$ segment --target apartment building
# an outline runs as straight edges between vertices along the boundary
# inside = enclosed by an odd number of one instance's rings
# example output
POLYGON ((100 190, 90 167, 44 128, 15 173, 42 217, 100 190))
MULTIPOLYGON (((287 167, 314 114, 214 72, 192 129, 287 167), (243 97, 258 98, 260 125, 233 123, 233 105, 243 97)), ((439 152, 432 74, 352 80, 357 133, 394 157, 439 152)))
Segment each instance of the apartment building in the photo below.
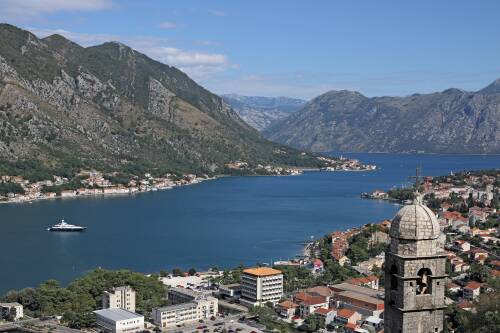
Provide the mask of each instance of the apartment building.
POLYGON ((210 318, 218 313, 218 300, 214 297, 198 292, 182 288, 171 288, 168 293, 168 298, 172 301, 173 305, 153 309, 152 314, 153 320, 156 325, 163 328, 196 321, 210 318))
POLYGON ((103 309, 113 309, 120 308, 131 312, 135 312, 135 299, 136 295, 134 290, 129 286, 122 286, 114 289, 110 291, 105 291, 102 296, 102 305, 103 309))
POLYGON ((263 305, 268 302, 275 304, 280 300, 283 294, 283 275, 281 271, 267 267, 260 267, 256 268, 251 268, 243 270, 242 279, 242 296, 240 299, 240 303, 245 306, 250 307, 258 305, 263 305))

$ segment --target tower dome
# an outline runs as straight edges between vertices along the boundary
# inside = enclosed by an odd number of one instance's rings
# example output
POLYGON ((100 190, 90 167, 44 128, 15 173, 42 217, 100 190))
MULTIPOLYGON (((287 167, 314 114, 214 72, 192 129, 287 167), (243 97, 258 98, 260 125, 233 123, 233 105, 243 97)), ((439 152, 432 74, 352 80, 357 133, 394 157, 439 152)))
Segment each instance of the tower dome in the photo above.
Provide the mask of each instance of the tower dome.
POLYGON ((390 234, 391 237, 403 240, 430 240, 439 238, 440 234, 440 227, 434 213, 426 206, 422 203, 421 199, 417 194, 417 197, 411 205, 407 205, 400 209, 394 218, 391 225, 390 234))

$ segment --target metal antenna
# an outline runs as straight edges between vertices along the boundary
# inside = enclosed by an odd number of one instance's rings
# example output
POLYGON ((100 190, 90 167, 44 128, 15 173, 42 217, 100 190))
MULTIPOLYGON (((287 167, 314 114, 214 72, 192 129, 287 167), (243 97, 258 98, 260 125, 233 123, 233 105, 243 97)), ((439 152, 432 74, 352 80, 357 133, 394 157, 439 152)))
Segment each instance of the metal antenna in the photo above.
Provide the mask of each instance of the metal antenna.
POLYGON ((421 168, 417 167, 415 176, 411 176, 409 177, 410 179, 414 178, 415 180, 415 191, 418 192, 418 188, 419 188, 421 174, 420 173, 420 169, 421 168))

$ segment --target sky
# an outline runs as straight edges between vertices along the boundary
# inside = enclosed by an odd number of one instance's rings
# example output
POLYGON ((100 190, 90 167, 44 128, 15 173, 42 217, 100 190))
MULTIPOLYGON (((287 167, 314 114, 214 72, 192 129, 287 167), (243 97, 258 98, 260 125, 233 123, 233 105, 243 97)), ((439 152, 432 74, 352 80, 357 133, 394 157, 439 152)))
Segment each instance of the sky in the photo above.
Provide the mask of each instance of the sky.
POLYGON ((256 96, 284 96, 309 99, 330 90, 356 90, 368 96, 400 96, 446 90, 451 87, 469 90, 478 90, 500 77, 500 0, 465 1, 459 0, 416 0, 412 1, 390 0, 317 0, 313 1, 285 0, 213 0, 79 0, 0 0, 0 22, 13 24, 31 31, 40 37, 58 33, 84 46, 96 45, 108 41, 119 41, 155 59, 183 70, 200 84, 215 93, 234 93, 256 96))

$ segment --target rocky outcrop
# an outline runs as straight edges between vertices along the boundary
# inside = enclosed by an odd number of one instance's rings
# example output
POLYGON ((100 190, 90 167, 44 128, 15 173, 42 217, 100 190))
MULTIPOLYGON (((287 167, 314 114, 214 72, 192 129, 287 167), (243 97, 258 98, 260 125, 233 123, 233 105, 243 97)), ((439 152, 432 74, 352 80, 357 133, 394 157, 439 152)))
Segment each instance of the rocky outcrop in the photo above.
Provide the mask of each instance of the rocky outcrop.
POLYGON ((41 40, 31 33, 6 24, 0 24, 0 173, 2 164, 31 159, 37 164, 53 167, 94 167, 103 170, 113 170, 140 173, 146 170, 190 172, 223 172, 226 164, 236 160, 245 160, 255 164, 281 164, 291 160, 295 163, 307 163, 316 160, 309 155, 303 156, 295 150, 279 146, 264 139, 250 127, 220 98, 197 84, 180 70, 155 61, 123 44, 112 42, 92 47, 84 48, 56 34, 41 40))

